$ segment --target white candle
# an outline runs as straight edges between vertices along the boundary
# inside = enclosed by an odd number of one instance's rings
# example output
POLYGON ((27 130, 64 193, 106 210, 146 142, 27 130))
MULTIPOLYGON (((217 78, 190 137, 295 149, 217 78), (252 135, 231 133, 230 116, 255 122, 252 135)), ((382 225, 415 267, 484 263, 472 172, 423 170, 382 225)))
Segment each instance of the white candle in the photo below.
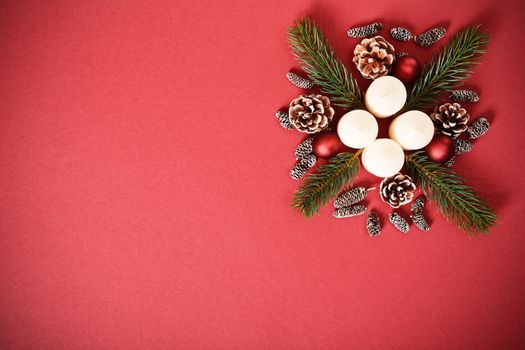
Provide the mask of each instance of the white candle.
POLYGON ((389 134, 390 138, 398 142, 404 150, 415 150, 420 149, 429 144, 433 137, 434 133, 434 126, 432 120, 428 115, 421 111, 413 110, 414 111, 409 111, 400 115, 394 119, 389 128, 389 134))
POLYGON ((358 109, 349 112, 342 116, 338 123, 337 130, 338 135, 342 143, 349 147, 357 149, 363 148, 369 145, 376 139, 378 132, 378 123, 372 114, 367 111, 358 109))
POLYGON ((365 103, 368 110, 374 115, 379 118, 384 118, 389 117, 401 110, 405 103, 407 98, 407 92, 403 83, 398 79, 392 76, 383 76, 373 81, 365 93, 365 103))
POLYGON ((381 177, 388 177, 393 175, 400 171, 404 164, 404 152, 400 145, 397 142, 390 139, 383 138, 375 140, 372 144, 364 149, 362 155, 362 163, 366 170, 376 176, 381 177))

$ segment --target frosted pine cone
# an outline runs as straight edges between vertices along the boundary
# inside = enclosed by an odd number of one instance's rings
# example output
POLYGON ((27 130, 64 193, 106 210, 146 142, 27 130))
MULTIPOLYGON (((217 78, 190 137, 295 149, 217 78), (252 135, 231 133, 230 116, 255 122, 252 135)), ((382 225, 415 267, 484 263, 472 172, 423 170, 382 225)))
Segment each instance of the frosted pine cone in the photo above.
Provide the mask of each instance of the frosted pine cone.
POLYGON ((479 101, 479 97, 477 93, 475 91, 469 90, 455 90, 451 92, 450 98, 456 102, 475 102, 479 101))
POLYGON ((424 206, 424 200, 421 198, 417 198, 419 199, 414 200, 411 206, 411 212, 414 214, 419 214, 423 212, 424 206))
POLYGON ((367 216, 366 225, 367 231, 370 236, 378 236, 380 233, 381 227, 379 217, 377 213, 373 211, 370 211, 367 216))
POLYGON ((405 42, 408 41, 412 40, 413 36, 413 35, 408 29, 401 27, 395 27, 390 30, 391 37, 397 40, 405 42))
POLYGON ((326 128, 332 120, 335 113, 333 108, 331 107, 329 98, 325 96, 312 94, 313 95, 301 95, 295 99, 290 103, 289 112, 290 120, 294 127, 299 131, 311 134, 318 132, 326 128))
POLYGON ((397 213, 393 212, 393 213, 389 215, 389 220, 393 225, 398 230, 403 233, 408 233, 409 229, 409 225, 407 221, 397 213))
POLYGON ((288 130, 289 130, 293 129, 293 125, 290 120, 288 112, 284 111, 277 111, 276 114, 276 118, 278 118, 280 125, 284 128, 288 130))
POLYGON ((389 73, 395 58, 395 50, 393 46, 381 36, 374 36, 376 37, 363 39, 360 44, 358 44, 354 50, 354 56, 353 61, 365 79, 376 79, 389 73))
POLYGON ((473 145, 469 140, 455 139, 454 141, 455 147, 454 154, 448 161, 443 164, 448 167, 452 167, 454 164, 457 158, 457 156, 471 151, 473 147, 473 145))
POLYGON ((433 120, 436 130, 442 134, 455 138, 456 138, 467 129, 467 124, 470 118, 470 116, 464 108, 462 108, 460 104, 456 103, 451 104, 447 103, 440 106, 435 107, 434 111, 431 115, 431 119, 433 120))
POLYGON ((412 215, 410 216, 412 221, 420 230, 425 231, 429 231, 430 227, 423 215, 424 204, 424 200, 422 198, 418 198, 412 203, 411 208, 412 215))
POLYGON ((380 190, 381 198, 384 202, 389 204, 392 208, 397 208, 400 206, 408 203, 412 200, 416 186, 412 179, 407 175, 398 173, 393 176, 386 178, 381 182, 380 186, 380 190))
POLYGON ((356 187, 338 196, 334 202, 334 208, 340 208, 352 205, 357 203, 363 200, 371 189, 367 189, 364 187, 356 187))
POLYGON ((377 34, 379 30, 383 29, 383 25, 377 22, 364 26, 351 28, 347 30, 347 35, 352 38, 358 38, 371 36, 377 34))
POLYGON ((483 117, 480 117, 470 125, 467 129, 467 133, 469 134, 469 138, 472 139, 476 139, 482 136, 489 130, 490 126, 490 125, 487 119, 483 117))
POLYGON ((290 172, 290 177, 293 179, 298 180, 304 177, 304 176, 308 170, 314 166, 317 160, 316 156, 314 154, 311 154, 307 155, 296 163, 290 172))
POLYGON ((357 205, 353 206, 336 209, 333 211, 332 215, 337 218, 344 218, 356 216, 361 215, 366 211, 366 207, 362 205, 357 205))
POLYGON ((422 47, 433 45, 444 37, 446 33, 446 29, 442 27, 437 27, 439 28, 433 28, 427 31, 422 34, 415 37, 414 38, 415 42, 420 46, 424 46, 422 47))
POLYGON ((308 171, 308 167, 300 161, 298 161, 294 166, 290 172, 289 174, 291 178, 295 180, 299 180, 303 178, 307 172, 308 171))
POLYGON ((288 72, 286 75, 287 79, 294 85, 300 88, 307 89, 311 89, 314 87, 314 83, 310 80, 299 76, 296 74, 292 72, 288 72))
POLYGON ((417 227, 421 230, 426 232, 430 230, 430 227, 428 223, 424 217, 421 213, 417 214, 414 214, 410 216, 412 221, 416 227, 417 227))
POLYGON ((454 156, 456 155, 452 156, 452 158, 451 158, 446 162, 443 164, 447 167, 452 167, 454 164, 456 160, 456 156, 454 156))
POLYGON ((294 154, 296 159, 301 159, 310 154, 313 152, 312 144, 313 140, 313 137, 309 137, 300 143, 295 150, 294 154))
POLYGON ((468 140, 462 140, 456 139, 455 141, 454 139, 455 147, 455 155, 458 155, 470 152, 471 151, 473 147, 472 143, 468 140))
POLYGON ((302 163, 309 168, 312 168, 315 164, 317 160, 317 157, 313 154, 309 154, 305 156, 300 160, 300 163, 302 163))

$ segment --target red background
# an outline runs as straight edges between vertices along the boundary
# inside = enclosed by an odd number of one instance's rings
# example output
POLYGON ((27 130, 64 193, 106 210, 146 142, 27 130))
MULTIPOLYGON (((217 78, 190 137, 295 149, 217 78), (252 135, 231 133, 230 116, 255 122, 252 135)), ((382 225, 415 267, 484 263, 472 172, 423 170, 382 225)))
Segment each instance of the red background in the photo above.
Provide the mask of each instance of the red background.
MULTIPOLYGON (((525 347, 523 200, 524 63, 523 3, 519 1, 287 1, 180 1, 3 1, 0 6, 0 265, 0 349, 509 349, 525 347), (413 229, 405 236, 386 225, 380 238, 369 238, 363 229, 364 217, 336 221, 326 206, 316 218, 305 220, 288 206, 297 183, 287 176, 293 162, 293 150, 303 135, 280 128, 273 113, 300 93, 283 76, 295 63, 286 44, 286 29, 298 17, 307 14, 322 26, 341 58, 350 64, 351 52, 357 41, 344 37, 347 27, 381 19, 387 29, 403 24, 417 33, 441 23, 452 33, 467 24, 480 23, 492 37, 491 48, 468 85, 481 93, 480 103, 467 107, 474 118, 484 114, 493 123, 490 132, 475 144, 474 151, 458 160, 457 168, 498 213, 499 224, 488 237, 470 238, 427 208, 433 226, 429 234, 413 229)), ((436 48, 418 49, 412 44, 394 45, 417 56, 424 63, 436 48)), ((367 205, 386 214, 388 210, 373 193, 367 205)), ((365 176, 357 184, 378 180, 365 176)))

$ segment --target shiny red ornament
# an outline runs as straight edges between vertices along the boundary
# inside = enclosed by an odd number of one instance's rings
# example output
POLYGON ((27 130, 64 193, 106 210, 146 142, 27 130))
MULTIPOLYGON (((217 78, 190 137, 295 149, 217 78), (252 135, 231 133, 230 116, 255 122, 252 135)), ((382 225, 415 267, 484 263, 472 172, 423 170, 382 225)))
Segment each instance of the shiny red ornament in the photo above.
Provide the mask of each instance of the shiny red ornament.
POLYGON ((337 133, 330 131, 325 131, 319 133, 315 135, 312 144, 313 152, 317 157, 322 158, 330 158, 341 152, 343 145, 338 136, 337 133))
POLYGON ((443 135, 435 135, 431 142, 427 146, 425 150, 426 154, 430 160, 435 161, 433 162, 443 163, 449 160, 454 154, 455 148, 454 141, 449 136, 443 135))
POLYGON ((398 57, 392 71, 393 75, 406 84, 409 84, 415 81, 419 76, 421 71, 421 67, 419 63, 415 57, 409 55, 398 57))

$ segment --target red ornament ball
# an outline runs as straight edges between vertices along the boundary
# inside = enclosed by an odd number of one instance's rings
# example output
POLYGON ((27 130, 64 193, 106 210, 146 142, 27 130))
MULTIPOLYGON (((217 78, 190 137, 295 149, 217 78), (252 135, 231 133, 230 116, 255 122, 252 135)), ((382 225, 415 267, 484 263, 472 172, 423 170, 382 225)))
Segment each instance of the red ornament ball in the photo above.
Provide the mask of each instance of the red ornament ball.
POLYGON ((338 136, 337 133, 330 131, 325 131, 319 133, 315 135, 312 144, 313 152, 317 157, 322 158, 330 158, 334 156, 340 152, 343 146, 343 145, 338 136))
POLYGON ((445 135, 435 135, 431 142, 427 146, 425 150, 427 155, 429 159, 435 162, 443 163, 449 160, 454 154, 455 148, 454 141, 449 137, 445 135))
POLYGON ((415 81, 419 76, 421 71, 421 67, 419 63, 415 57, 408 55, 396 58, 396 62, 393 68, 393 75, 406 84, 409 84, 415 81))

